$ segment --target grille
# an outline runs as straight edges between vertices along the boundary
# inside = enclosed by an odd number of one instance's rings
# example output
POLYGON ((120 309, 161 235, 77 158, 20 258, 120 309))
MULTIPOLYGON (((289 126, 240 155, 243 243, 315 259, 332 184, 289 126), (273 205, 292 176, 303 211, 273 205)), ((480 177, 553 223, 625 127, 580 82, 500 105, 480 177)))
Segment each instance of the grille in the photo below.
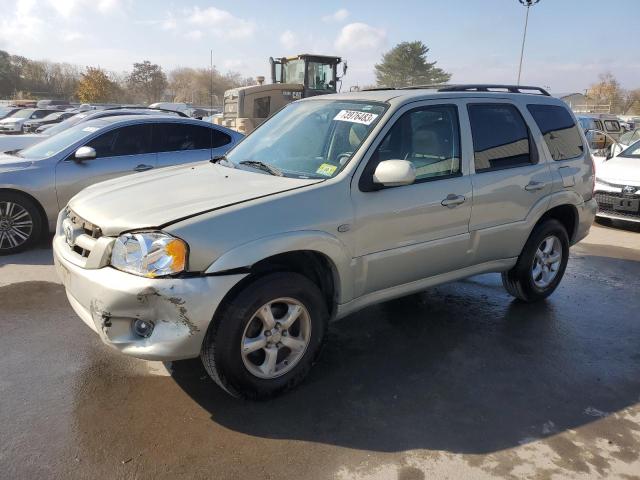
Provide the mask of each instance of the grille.
MULTIPOLYGON (((99 227, 85 220, 76 214, 71 210, 67 208, 67 216, 74 228, 80 231, 85 235, 93 239, 97 239, 101 237, 102 233, 99 227)), ((83 248, 77 244, 71 247, 73 251, 85 258, 89 256, 90 250, 83 248)))
MULTIPOLYGON (((634 198, 619 193, 611 192, 604 193, 600 192, 595 192, 595 198, 598 204, 599 211, 604 213, 623 218, 640 219, 640 210, 633 211, 625 211, 614 209, 614 204, 618 204, 619 200, 633 200, 634 198)), ((639 198, 635 198, 636 202, 639 198)))

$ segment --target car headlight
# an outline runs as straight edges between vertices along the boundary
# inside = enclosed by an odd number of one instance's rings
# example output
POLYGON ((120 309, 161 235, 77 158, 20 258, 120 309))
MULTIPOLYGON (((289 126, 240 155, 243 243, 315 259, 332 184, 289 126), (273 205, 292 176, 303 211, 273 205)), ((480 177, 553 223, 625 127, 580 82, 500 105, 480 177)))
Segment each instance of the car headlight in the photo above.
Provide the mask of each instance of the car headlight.
POLYGON ((188 253, 187 244, 182 240, 161 232, 141 232, 124 234, 117 238, 112 250, 111 259, 111 265, 116 269, 136 275, 152 278, 173 275, 183 272, 186 268, 188 253))

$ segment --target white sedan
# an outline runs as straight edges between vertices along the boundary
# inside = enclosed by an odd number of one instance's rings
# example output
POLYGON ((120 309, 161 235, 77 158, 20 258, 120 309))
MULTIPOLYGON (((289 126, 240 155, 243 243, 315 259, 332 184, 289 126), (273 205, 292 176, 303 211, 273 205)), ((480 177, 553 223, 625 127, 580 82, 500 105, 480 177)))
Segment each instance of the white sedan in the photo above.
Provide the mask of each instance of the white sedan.
POLYGON ((640 222, 640 141, 637 141, 614 157, 604 161, 596 166, 595 197, 598 204, 598 216, 603 217, 634 222, 640 222))

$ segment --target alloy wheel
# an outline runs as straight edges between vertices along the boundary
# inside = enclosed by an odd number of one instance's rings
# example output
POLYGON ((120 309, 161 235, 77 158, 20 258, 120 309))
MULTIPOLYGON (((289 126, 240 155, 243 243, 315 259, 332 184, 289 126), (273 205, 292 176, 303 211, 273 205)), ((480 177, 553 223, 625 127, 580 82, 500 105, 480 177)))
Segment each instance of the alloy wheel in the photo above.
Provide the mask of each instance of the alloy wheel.
POLYGON ((308 311, 302 303, 292 298, 278 298, 267 303, 258 309, 254 314, 244 330, 241 342, 241 354, 244 365, 251 374, 257 377, 265 379, 271 379, 284 375, 295 367, 303 357, 311 337, 311 319, 308 311))
POLYGON ((563 252, 562 251, 562 245, 559 238, 554 235, 550 235, 543 240, 539 245, 536 251, 533 262, 531 271, 531 275, 535 286, 541 289, 544 289, 550 286, 557 276, 561 265, 563 252))
POLYGON ((2 201, 0 204, 0 250, 7 250, 19 247, 29 240, 33 232, 34 224, 33 219, 29 211, 19 204, 11 201, 2 201))

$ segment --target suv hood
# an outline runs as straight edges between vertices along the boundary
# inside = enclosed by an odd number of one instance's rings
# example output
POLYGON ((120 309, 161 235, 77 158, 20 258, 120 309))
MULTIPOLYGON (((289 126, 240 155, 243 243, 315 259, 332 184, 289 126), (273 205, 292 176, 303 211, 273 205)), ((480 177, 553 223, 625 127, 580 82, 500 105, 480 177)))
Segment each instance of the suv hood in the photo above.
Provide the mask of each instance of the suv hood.
POLYGON ((125 231, 144 228, 161 228, 182 219, 235 204, 318 183, 324 180, 287 178, 226 167, 208 162, 165 168, 157 171, 130 175, 90 186, 71 199, 68 207, 82 218, 100 227, 104 235, 117 235, 125 231))
POLYGON ((640 158, 624 157, 615 157, 598 165, 596 169, 596 177, 610 183, 621 184, 640 185, 640 158))

